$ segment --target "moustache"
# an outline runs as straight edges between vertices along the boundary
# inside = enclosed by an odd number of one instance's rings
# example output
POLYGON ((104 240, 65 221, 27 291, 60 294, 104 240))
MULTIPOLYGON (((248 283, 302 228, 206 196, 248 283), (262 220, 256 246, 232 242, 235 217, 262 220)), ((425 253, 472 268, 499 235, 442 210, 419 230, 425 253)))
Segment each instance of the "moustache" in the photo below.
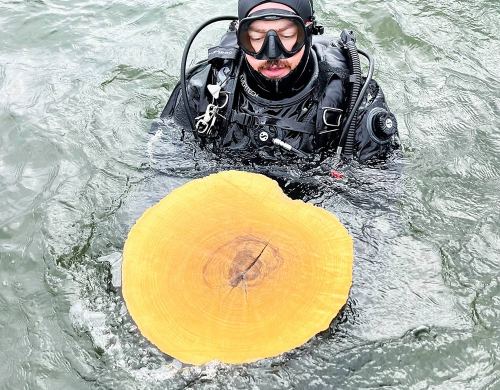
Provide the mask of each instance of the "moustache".
POLYGON ((287 60, 267 60, 265 63, 260 66, 259 65, 259 70, 277 69, 290 68, 291 70, 291 67, 287 60))

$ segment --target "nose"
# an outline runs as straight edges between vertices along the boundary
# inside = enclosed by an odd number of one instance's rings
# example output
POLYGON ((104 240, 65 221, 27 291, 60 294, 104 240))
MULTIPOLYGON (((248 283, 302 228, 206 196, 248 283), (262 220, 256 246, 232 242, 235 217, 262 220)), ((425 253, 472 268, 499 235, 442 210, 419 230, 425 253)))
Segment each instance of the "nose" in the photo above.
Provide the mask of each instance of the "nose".
POLYGON ((275 31, 270 31, 268 37, 268 42, 266 50, 266 55, 268 59, 272 60, 279 59, 281 55, 281 50, 280 52, 277 40, 279 39, 275 31))

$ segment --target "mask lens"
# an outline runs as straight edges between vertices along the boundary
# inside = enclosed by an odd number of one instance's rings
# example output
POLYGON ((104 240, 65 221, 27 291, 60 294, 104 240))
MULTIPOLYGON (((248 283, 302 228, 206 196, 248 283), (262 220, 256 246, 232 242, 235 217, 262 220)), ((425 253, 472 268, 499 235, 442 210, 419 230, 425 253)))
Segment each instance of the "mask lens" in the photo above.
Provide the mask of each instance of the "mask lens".
POLYGON ((238 31, 238 41, 241 48, 248 54, 255 56, 264 51, 266 46, 269 42, 269 32, 274 31, 280 43, 280 48, 284 57, 290 57, 298 52, 304 45, 306 37, 306 33, 304 25, 299 18, 287 18, 273 17, 251 18, 243 19, 240 23, 238 31))

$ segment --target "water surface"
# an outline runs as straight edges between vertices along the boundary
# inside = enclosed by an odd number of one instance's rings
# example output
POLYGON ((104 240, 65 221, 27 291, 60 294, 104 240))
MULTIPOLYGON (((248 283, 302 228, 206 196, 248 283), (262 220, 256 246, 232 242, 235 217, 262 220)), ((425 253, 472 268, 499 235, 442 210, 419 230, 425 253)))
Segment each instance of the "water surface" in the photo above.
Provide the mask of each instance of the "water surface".
MULTIPOLYGON (((236 13, 236 0, 224 5, 207 1, 61 1, 5 1, 0 2, 0 313, 0 387, 4 389, 45 389, 320 388, 500 389, 500 230, 500 163, 499 2, 486 0, 475 1, 316 1, 319 18, 333 36, 346 27, 358 32, 358 46, 373 53, 377 61, 376 77, 398 117, 405 154, 383 167, 351 167, 344 181, 335 181, 322 174, 302 171, 297 166, 261 168, 279 179, 290 194, 335 212, 354 237, 356 254, 353 287, 345 313, 327 331, 289 354, 247 365, 229 366, 215 363, 200 367, 184 366, 147 343, 126 313, 120 291, 113 286, 110 263, 117 263, 128 230, 142 212, 181 184, 214 171, 238 167, 234 162, 216 160, 210 153, 180 140, 180 132, 169 122, 150 130, 178 79, 181 49, 193 28, 210 16, 236 13)), ((202 58, 208 46, 222 32, 223 27, 211 29, 197 41, 194 58, 202 58)))

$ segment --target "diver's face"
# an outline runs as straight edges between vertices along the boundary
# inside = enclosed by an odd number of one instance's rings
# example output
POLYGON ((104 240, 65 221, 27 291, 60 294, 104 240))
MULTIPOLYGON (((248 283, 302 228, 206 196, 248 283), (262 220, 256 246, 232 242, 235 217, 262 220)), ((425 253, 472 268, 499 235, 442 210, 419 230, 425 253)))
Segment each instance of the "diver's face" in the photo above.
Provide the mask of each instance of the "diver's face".
MULTIPOLYGON (((271 30, 276 31, 281 42, 286 50, 291 50, 297 41, 298 37, 298 31, 297 27, 292 21, 285 19, 279 19, 277 20, 257 20, 252 23, 248 31, 250 42, 256 52, 261 49, 267 33, 271 30)), ((305 51, 304 46, 301 50, 291 57, 286 59, 270 60, 258 60, 248 54, 245 54, 247 62, 252 68, 260 73, 267 78, 272 79, 280 79, 286 76, 298 66, 305 51)), ((251 10, 250 13, 265 9, 282 9, 294 11, 292 9, 279 3, 264 3, 251 10)))

